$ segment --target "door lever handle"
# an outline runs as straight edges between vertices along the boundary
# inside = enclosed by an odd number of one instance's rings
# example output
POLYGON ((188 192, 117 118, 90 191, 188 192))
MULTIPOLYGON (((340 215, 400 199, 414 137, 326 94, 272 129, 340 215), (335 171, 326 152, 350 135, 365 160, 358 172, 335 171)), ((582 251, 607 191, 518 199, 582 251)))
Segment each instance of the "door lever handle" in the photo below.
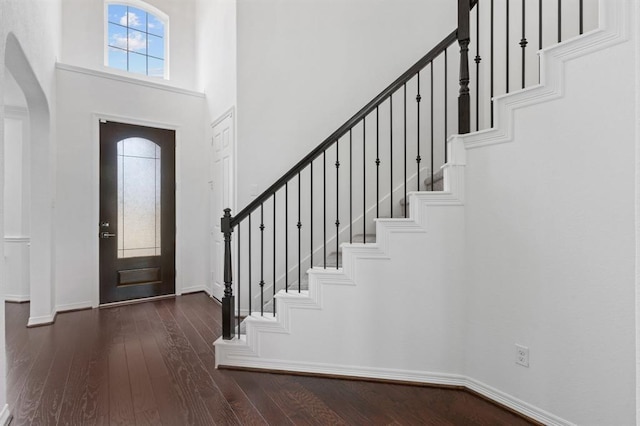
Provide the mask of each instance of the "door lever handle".
POLYGON ((116 235, 115 233, 111 233, 104 231, 102 232, 100 232, 99 237, 102 239, 106 239, 114 237, 116 237, 116 235))

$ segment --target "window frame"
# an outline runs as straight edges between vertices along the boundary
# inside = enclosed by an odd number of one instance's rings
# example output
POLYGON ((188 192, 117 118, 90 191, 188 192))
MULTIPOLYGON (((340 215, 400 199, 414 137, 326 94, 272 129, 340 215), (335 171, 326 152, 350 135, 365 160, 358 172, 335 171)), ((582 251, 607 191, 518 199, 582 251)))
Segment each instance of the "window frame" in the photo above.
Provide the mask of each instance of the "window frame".
MULTIPOLYGON (((163 38, 164 44, 164 67, 162 79, 166 80, 170 80, 170 51, 169 47, 170 37, 170 25, 169 16, 157 8, 147 3, 140 0, 104 0, 104 14, 103 19, 104 31, 103 52, 105 68, 112 72, 116 72, 128 76, 133 76, 151 79, 156 82, 159 77, 150 76, 146 74, 135 73, 130 71, 112 67, 109 66, 109 5, 117 5, 135 7, 153 16, 164 24, 164 34, 163 38)), ((149 56, 147 51, 145 57, 149 56)))

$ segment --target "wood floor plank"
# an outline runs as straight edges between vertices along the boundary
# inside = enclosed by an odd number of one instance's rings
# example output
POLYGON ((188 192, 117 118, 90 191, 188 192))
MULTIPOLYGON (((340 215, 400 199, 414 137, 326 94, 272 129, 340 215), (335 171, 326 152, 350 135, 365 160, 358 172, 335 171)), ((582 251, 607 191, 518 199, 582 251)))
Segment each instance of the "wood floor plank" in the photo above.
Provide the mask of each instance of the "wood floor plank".
POLYGON ((349 391, 345 384, 344 380, 300 376, 297 382, 306 389, 314 394, 329 406, 350 424, 381 424, 388 425, 394 422, 393 418, 385 414, 384 410, 376 406, 372 406, 366 403, 357 393, 349 391))
MULTIPOLYGON (((52 332, 56 349, 54 359, 43 390, 41 400, 37 410, 33 418, 33 423, 40 425, 55 425, 58 419, 73 357, 78 339, 78 334, 65 332, 66 327, 73 327, 76 320, 67 315, 60 315, 57 319, 61 327, 54 328, 52 332)), ((77 315, 82 317, 82 313, 77 315)))
POLYGON ((183 353, 189 352, 190 348, 180 348, 175 340, 177 332, 174 325, 164 323, 159 313, 162 309, 159 301, 153 304, 154 309, 150 317, 150 322, 156 333, 156 342, 172 379, 177 386, 177 390, 188 408, 183 414, 188 424, 215 424, 212 414, 216 416, 218 412, 210 410, 206 394, 203 399, 201 392, 202 388, 201 377, 194 374, 190 361, 191 357, 183 358, 183 353))
POLYGON ((148 412, 156 410, 156 402, 154 398, 151 382, 148 371, 141 344, 139 339, 128 338, 125 342, 125 347, 127 366, 129 373, 130 385, 133 404, 134 412, 148 412))
MULTIPOLYGON (((80 321, 74 330, 82 344, 78 345, 72 360, 59 416, 59 424, 90 424, 100 417, 105 417, 108 424, 108 376, 107 343, 102 336, 108 333, 108 326, 96 331, 97 311, 87 311, 87 316, 84 321, 80 321)), ((75 319, 77 315, 65 314, 75 319)))
POLYGON ((140 342, 143 353, 152 385, 153 392, 157 405, 157 410, 162 421, 167 425, 180 424, 186 421, 189 409, 188 402, 184 397, 179 386, 172 378, 164 361, 159 347, 156 341, 155 332, 151 326, 147 317, 148 312, 155 310, 151 304, 142 304, 145 308, 145 316, 136 319, 137 330, 141 337, 140 342))
POLYGON ((149 411, 137 412, 135 414, 135 422, 136 426, 158 426, 163 424, 161 420, 159 412, 154 409, 149 411))
POLYGON ((41 400, 42 393, 54 359, 55 352, 55 343, 52 333, 46 333, 43 338, 43 344, 40 346, 32 366, 26 376, 22 390, 16 400, 12 411, 15 417, 14 418, 15 425, 32 425, 34 417, 41 400))
POLYGON ((312 424, 324 425, 328 424, 337 425, 345 425, 348 423, 313 393, 301 386, 299 376, 290 376, 274 374, 270 377, 276 387, 280 389, 284 399, 282 402, 286 403, 288 402, 299 408, 294 418, 305 418, 312 424))
MULTIPOLYGON (((346 381, 345 386, 348 390, 360 396, 367 404, 367 406, 376 407, 384 407, 385 413, 396 421, 402 424, 425 424, 425 420, 423 416, 418 415, 414 412, 406 410, 404 406, 405 401, 392 390, 394 385, 355 381, 346 381)), ((436 424, 451 425, 451 422, 447 422, 438 418, 433 418, 426 421, 427 424, 436 424)))
POLYGON ((239 386, 270 425, 291 425, 293 424, 287 415, 260 386, 255 379, 256 374, 251 372, 229 370, 228 375, 232 377, 239 386))
POLYGON ((172 315, 166 308, 163 303, 157 303, 155 309, 166 331, 166 338, 163 342, 166 346, 167 352, 171 357, 169 362, 175 362, 176 366, 180 366, 179 375, 175 378, 181 380, 184 385, 188 387, 194 398, 203 404, 205 409, 216 424, 240 424, 232 408, 224 398, 202 366, 199 359, 172 315), (172 358, 176 356, 177 360, 172 358))
MULTIPOLYGON (((203 367, 213 380, 215 385, 230 405, 238 418, 241 424, 249 424, 256 425, 267 423, 260 413, 233 379, 224 372, 215 368, 215 357, 212 344, 203 335, 208 336, 210 332, 199 320, 190 309, 182 309, 178 311, 174 311, 174 317, 181 327, 188 339, 191 345, 196 351, 203 367)), ((184 306, 177 303, 178 307, 184 306)))
POLYGON ((12 361, 12 364, 7 364, 7 401, 10 407, 14 407, 19 396, 22 392, 30 371, 33 367, 37 357, 46 340, 47 330, 43 327, 40 327, 28 330, 27 341, 20 352, 12 361))
POLYGON ((109 350, 108 360, 109 370, 109 419, 111 425, 132 425, 135 421, 132 394, 131 390, 129 373, 124 342, 112 344, 109 350))

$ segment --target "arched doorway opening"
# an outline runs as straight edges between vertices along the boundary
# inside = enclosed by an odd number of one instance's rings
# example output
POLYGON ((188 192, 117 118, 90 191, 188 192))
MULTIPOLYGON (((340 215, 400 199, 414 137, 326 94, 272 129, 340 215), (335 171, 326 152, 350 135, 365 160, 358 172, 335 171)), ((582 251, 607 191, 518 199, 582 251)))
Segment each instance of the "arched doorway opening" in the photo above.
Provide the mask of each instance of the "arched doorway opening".
MULTIPOLYGON (((28 147, 28 186, 27 202, 22 205, 28 206, 28 216, 27 225, 23 229, 28 229, 29 235, 28 265, 30 312, 29 326, 43 325, 53 322, 55 313, 53 266, 54 252, 53 235, 54 153, 51 141, 52 135, 49 105, 43 90, 17 38, 13 33, 8 33, 5 46, 5 75, 9 74, 15 79, 15 83, 24 97, 28 123, 23 130, 23 141, 25 134, 28 139, 22 146, 22 153, 24 157, 24 146, 28 147)), ((3 150, 7 150, 7 144, 3 137, 3 150)), ((21 190, 26 188, 23 183, 21 190)))

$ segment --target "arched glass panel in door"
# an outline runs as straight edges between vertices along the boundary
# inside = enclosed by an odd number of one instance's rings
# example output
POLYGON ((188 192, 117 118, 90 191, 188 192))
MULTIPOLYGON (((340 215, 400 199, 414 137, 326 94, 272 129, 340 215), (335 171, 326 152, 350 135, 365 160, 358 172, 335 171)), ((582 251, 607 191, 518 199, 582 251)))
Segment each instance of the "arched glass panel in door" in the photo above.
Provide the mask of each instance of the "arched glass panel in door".
POLYGON ((141 138, 128 138, 117 143, 118 216, 117 221, 118 236, 117 241, 118 258, 125 258, 161 255, 161 147, 151 141, 141 138))

